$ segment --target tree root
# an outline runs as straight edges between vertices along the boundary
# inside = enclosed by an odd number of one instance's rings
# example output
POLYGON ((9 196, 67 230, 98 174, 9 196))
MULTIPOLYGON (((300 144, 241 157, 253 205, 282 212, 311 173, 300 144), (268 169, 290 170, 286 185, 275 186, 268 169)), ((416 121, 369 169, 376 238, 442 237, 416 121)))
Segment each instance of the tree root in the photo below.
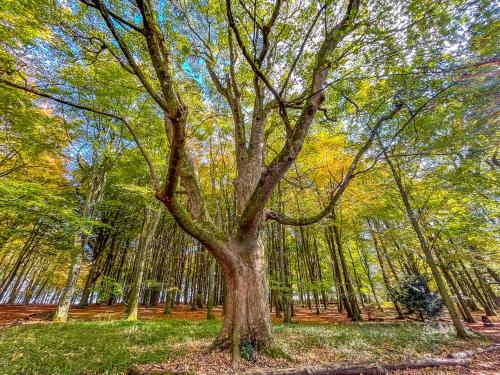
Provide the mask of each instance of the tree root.
POLYGON ((226 337, 222 339, 217 338, 213 341, 207 349, 207 352, 219 351, 223 351, 229 349, 231 345, 231 339, 230 337, 226 337))

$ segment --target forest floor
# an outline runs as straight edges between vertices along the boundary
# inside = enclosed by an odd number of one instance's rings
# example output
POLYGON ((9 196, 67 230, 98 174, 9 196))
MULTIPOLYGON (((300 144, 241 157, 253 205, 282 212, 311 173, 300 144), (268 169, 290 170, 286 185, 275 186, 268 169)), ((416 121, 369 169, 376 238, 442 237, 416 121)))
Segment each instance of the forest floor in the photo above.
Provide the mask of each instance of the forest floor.
MULTIPOLYGON (((189 306, 176 306, 170 316, 163 315, 163 306, 139 308, 139 322, 123 322, 125 306, 121 305, 111 306, 89 306, 83 309, 71 308, 69 324, 43 324, 54 307, 46 305, 1 305, 0 310, 0 359, 0 374, 123 374, 132 366, 142 372, 213 373, 219 374, 231 372, 228 352, 206 354, 206 348, 220 327, 221 307, 216 309, 217 321, 205 321, 206 309, 192 311, 189 306)), ((446 320, 431 324, 397 320, 392 310, 378 311, 363 315, 365 322, 352 323, 332 305, 319 316, 312 310, 298 307, 292 324, 281 324, 279 318, 273 317, 276 342, 291 358, 275 359, 259 356, 255 363, 243 361, 238 371, 270 367, 277 368, 335 363, 346 361, 354 364, 367 363, 395 362, 432 357, 445 357, 449 353, 487 345, 493 341, 500 342, 500 319, 492 319, 495 324, 492 328, 484 328, 479 315, 475 316, 478 323, 466 325, 469 329, 482 335, 472 334, 472 339, 467 341, 456 340, 446 320)), ((469 367, 440 368, 402 371, 397 374, 500 374, 500 351, 475 356, 469 367)))

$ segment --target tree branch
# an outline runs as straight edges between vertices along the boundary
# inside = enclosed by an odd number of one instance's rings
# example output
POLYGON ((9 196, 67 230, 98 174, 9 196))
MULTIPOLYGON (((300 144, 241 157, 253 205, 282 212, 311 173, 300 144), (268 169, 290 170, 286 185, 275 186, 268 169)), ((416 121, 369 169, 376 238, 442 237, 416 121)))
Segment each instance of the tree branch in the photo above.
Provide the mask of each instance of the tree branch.
POLYGON ((132 53, 114 26, 109 12, 103 4, 101 0, 95 0, 96 9, 98 10, 115 40, 118 44, 121 50, 129 64, 131 68, 139 80, 146 90, 155 101, 161 108, 165 108, 165 101, 156 93, 148 79, 145 75, 141 70, 134 57, 132 53))
MULTIPOLYGON (((109 15, 111 16, 118 22, 124 26, 126 26, 142 34, 144 34, 144 30, 141 28, 135 25, 113 12, 108 10, 109 15)), ((82 3, 87 6, 97 9, 99 9, 97 5, 93 2, 88 0, 78 0, 82 3)))
POLYGON ((10 81, 0 78, 0 82, 8 86, 28 92, 38 96, 43 97, 74 108, 113 118, 122 122, 125 126, 132 136, 147 165, 153 187, 156 191, 159 188, 158 181, 152 162, 141 143, 135 132, 125 117, 112 113, 100 110, 95 108, 80 104, 71 102, 64 99, 57 98, 56 96, 38 90, 37 88, 20 85, 10 81))
POLYGON ((323 210, 317 214, 306 218, 291 218, 279 213, 271 211, 266 212, 266 220, 274 220, 285 225, 289 225, 302 226, 312 224, 317 222, 332 212, 338 200, 346 189, 351 181, 356 175, 355 171, 361 159, 372 144, 379 130, 383 123, 391 119, 400 111, 403 106, 402 103, 396 103, 394 109, 389 113, 380 118, 372 129, 368 139, 360 150, 356 154, 348 169, 346 175, 334 191, 327 206, 323 210))
POLYGON ((316 113, 324 99, 323 86, 331 66, 329 59, 331 54, 340 42, 352 28, 354 19, 359 10, 359 0, 350 0, 344 18, 327 33, 317 53, 311 81, 308 91, 309 95, 293 130, 279 155, 277 155, 263 173, 240 219, 240 228, 256 226, 260 220, 259 218, 271 193, 273 188, 293 163, 301 149, 316 113))

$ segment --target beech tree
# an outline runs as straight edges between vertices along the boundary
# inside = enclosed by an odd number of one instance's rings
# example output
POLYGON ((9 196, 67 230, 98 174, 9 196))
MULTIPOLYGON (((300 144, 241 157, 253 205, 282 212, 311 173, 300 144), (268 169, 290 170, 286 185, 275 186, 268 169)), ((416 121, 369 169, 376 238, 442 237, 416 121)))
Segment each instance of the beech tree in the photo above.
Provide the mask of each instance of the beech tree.
MULTIPOLYGON (((450 70, 449 41, 468 36, 455 22, 465 5, 458 1, 443 3, 408 0, 376 2, 357 0, 314 2, 256 1, 252 4, 241 1, 166 1, 140 0, 130 1, 79 0, 70 4, 47 1, 47 26, 51 33, 49 42, 64 66, 69 60, 117 67, 109 75, 93 75, 90 82, 71 81, 63 68, 50 78, 64 77, 70 87, 55 88, 54 82, 44 77, 43 60, 29 57, 41 69, 35 79, 27 79, 24 67, 10 64, 2 72, 1 83, 75 109, 103 116, 127 129, 146 163, 154 196, 163 203, 180 227, 204 246, 215 258, 223 273, 226 293, 224 322, 211 348, 231 346, 234 361, 239 360, 241 343, 251 338, 260 350, 273 344, 269 312, 263 230, 266 221, 275 221, 282 225, 305 226, 330 216, 335 222, 335 206, 353 179, 370 168, 365 159, 373 157, 371 147, 380 131, 399 133, 416 117, 422 108, 442 91, 442 86, 427 78, 433 65, 443 63, 438 73, 442 80, 450 70), (321 122, 354 129, 353 156, 341 178, 334 183, 322 210, 307 217, 292 217, 268 207, 270 199, 280 182, 298 159, 306 138, 321 122), (231 118, 234 167, 235 214, 222 217, 210 209, 200 176, 197 151, 190 139, 208 107, 231 118), (149 125, 156 126, 162 120, 169 151, 161 149, 163 165, 158 162, 157 152, 144 145, 149 125), (96 93, 81 96, 73 94, 71 88, 91 84, 96 93), (364 110, 360 111, 351 95, 364 96, 364 110), (153 108, 149 117, 141 116, 141 103, 153 108), (124 84, 135 94, 114 92, 124 84), (412 110, 410 104, 416 97, 423 103, 412 110), (346 110, 347 104, 357 110, 346 110)), ((337 227, 328 236, 333 255, 337 248, 346 288, 345 304, 354 318, 359 314, 355 293, 337 227)), ((141 277, 142 256, 137 256, 138 281, 141 277)), ((467 27, 476 20, 464 20, 467 27)), ((474 5, 480 13, 482 3, 474 5)))

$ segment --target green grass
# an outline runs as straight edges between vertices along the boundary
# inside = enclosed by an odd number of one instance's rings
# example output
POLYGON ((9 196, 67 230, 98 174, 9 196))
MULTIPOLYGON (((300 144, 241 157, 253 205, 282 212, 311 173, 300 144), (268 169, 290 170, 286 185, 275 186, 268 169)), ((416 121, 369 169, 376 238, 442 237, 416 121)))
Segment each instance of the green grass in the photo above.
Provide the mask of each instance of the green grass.
MULTIPOLYGON (((215 336, 220 326, 219 321, 201 321, 169 320, 165 321, 89 321, 15 326, 0 330, 0 374, 122 374, 133 364, 160 363, 181 356, 189 347, 188 342, 202 340, 206 341, 215 336)), ((388 324, 375 324, 361 323, 345 325, 308 325, 304 324, 276 325, 274 329, 278 347, 296 359, 297 363, 324 350, 327 361, 338 360, 395 360, 411 357, 419 357, 429 353, 441 353, 452 348, 476 345, 481 342, 467 343, 456 341, 450 329, 416 323, 388 324)))
POLYGON ((116 374, 123 373, 132 364, 136 364, 162 362, 182 354, 173 348, 174 344, 215 336, 219 328, 219 323, 211 321, 195 322, 180 320, 170 320, 166 321, 139 321, 135 322, 119 321, 91 321, 17 326, 0 330, 0 374, 6 375, 11 374, 116 374))
POLYGON ((476 336, 467 341, 457 340, 452 327, 433 324, 425 324, 414 322, 406 322, 402 323, 364 323, 337 325, 299 325, 279 326, 275 327, 276 336, 282 345, 282 349, 293 357, 301 356, 308 357, 308 349, 314 348, 313 354, 319 350, 323 350, 329 361, 352 361, 356 362, 385 361, 397 361, 416 358, 445 353, 479 345, 485 345, 488 341, 476 336))

